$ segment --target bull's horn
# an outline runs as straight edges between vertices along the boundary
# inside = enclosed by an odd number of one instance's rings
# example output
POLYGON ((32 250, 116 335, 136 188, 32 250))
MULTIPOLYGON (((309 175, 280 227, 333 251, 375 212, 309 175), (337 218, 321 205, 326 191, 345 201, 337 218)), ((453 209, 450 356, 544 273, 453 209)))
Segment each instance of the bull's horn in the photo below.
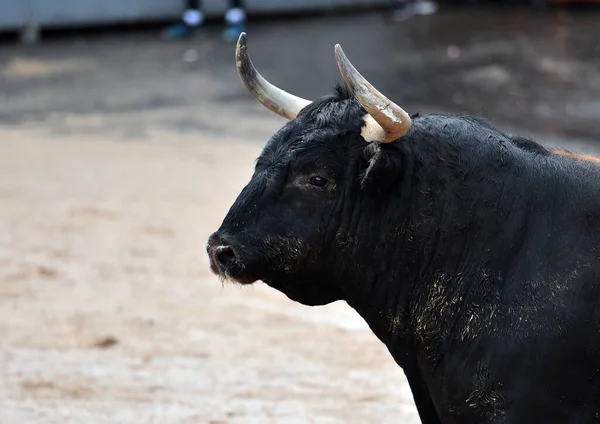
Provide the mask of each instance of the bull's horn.
POLYGON ((272 111, 281 116, 291 120, 296 118, 301 109, 311 103, 310 101, 293 95, 282 90, 271 84, 261 76, 254 66, 247 53, 246 38, 246 33, 241 33, 237 43, 236 52, 236 63, 239 75, 245 86, 258 101, 272 111))
POLYGON ((401 137, 409 131, 411 126, 411 118, 404 110, 383 95, 360 74, 350 62, 344 53, 340 45, 336 43, 335 48, 336 60, 341 74, 349 88, 368 113, 365 127, 363 127, 362 135, 368 141, 377 141, 383 143, 388 143, 396 140, 401 137))

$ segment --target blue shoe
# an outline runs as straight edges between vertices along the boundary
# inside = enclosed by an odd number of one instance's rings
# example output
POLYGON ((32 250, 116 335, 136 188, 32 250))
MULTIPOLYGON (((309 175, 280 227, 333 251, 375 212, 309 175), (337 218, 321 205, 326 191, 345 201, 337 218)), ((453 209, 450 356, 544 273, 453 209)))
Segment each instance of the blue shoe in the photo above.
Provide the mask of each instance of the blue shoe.
POLYGON ((244 22, 233 24, 228 24, 223 32, 222 36, 225 41, 230 42, 236 42, 239 37, 241 33, 245 31, 245 26, 244 22))
POLYGON ((164 40, 173 40, 187 38, 191 36, 195 32, 195 27, 190 26, 183 22, 180 22, 164 29, 160 37, 164 40))

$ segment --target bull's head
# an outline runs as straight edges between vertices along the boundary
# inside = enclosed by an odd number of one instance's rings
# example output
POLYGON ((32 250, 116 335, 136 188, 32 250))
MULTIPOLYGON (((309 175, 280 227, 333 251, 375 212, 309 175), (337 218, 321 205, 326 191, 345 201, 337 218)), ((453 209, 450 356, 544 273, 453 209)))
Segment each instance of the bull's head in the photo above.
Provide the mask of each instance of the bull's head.
POLYGON ((356 229, 362 226, 362 231, 373 230, 362 224, 373 220, 361 212, 361 205, 372 202, 372 190, 368 190, 366 182, 380 149, 379 144, 396 141, 411 129, 411 119, 407 113, 380 93, 362 77, 347 59, 339 45, 335 46, 335 57, 348 88, 338 88, 337 94, 311 102, 288 93, 270 84, 255 69, 247 53, 245 34, 241 34, 236 51, 236 62, 242 81, 257 100, 272 111, 291 120, 269 140, 257 161, 253 177, 234 203, 218 231, 211 235, 207 248, 212 270, 223 278, 246 284, 261 280, 278 289, 292 299, 308 305, 326 304, 344 298, 344 288, 335 283, 342 280, 340 263, 346 263, 356 252, 356 229))

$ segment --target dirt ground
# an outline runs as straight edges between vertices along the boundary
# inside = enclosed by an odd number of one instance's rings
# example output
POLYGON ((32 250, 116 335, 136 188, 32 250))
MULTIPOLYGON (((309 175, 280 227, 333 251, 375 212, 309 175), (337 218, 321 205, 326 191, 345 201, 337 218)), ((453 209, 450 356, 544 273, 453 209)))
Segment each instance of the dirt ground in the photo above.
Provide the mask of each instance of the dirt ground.
MULTIPOLYGON (((405 376, 359 316, 342 303, 315 308, 298 305, 263 284, 243 288, 221 282, 210 273, 204 245, 251 174, 255 158, 268 137, 284 122, 251 99, 235 73, 232 46, 218 42, 218 27, 211 28, 207 37, 173 44, 160 43, 153 32, 87 36, 75 34, 28 49, 0 45, 0 365, 0 423, 199 423, 203 424, 272 423, 419 423, 405 376)), ((412 112, 433 110, 476 113, 501 126, 529 136, 543 130, 543 142, 587 153, 599 153, 598 98, 597 38, 579 28, 599 29, 592 15, 513 15, 482 10, 475 21, 471 12, 447 12, 397 25, 383 25, 379 16, 371 15, 261 23, 250 27, 249 44, 255 63, 269 80, 310 99, 327 93, 339 76, 333 57, 333 44, 340 41, 358 66, 381 89, 412 112)))
POLYGON ((162 133, 143 141, 113 142, 101 138, 53 137, 34 130, 0 131, 0 334, 4 334, 0 357, 0 423, 327 423, 418 422, 403 374, 358 316, 342 303, 316 309, 297 305, 267 286, 241 287, 221 283, 210 273, 204 244, 247 179, 260 146, 232 139, 204 143, 162 133))

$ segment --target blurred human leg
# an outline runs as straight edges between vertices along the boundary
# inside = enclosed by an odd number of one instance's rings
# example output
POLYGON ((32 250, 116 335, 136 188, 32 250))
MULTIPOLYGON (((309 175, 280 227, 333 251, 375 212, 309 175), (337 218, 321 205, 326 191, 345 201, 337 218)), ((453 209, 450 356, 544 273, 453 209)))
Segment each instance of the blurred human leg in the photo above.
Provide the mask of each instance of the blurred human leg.
POLYGON ((407 20, 413 16, 414 16, 414 11, 412 7, 413 0, 392 0, 392 8, 391 19, 396 22, 399 22, 407 20))
POLYGON ((173 25, 168 27, 164 30, 162 35, 164 39, 178 39, 187 37, 193 34, 195 30, 203 24, 204 20, 204 14, 202 7, 201 0, 186 0, 186 8, 180 20, 173 25))
POLYGON ((223 38, 227 41, 235 41, 244 30, 245 32, 246 13, 244 9, 242 0, 230 0, 229 7, 225 15, 225 19, 226 27, 223 33, 223 38))

